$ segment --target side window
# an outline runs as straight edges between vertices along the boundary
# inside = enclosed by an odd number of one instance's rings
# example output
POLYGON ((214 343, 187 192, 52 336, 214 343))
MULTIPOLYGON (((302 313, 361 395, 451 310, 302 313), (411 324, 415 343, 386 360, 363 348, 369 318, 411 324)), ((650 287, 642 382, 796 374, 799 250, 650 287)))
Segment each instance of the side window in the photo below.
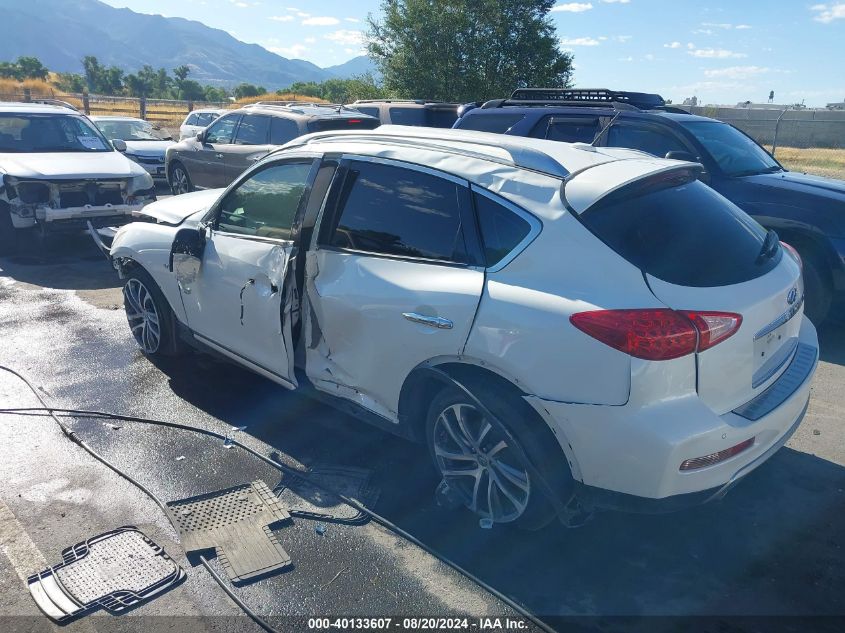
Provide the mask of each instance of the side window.
POLYGON ((663 158, 669 151, 688 151, 687 147, 675 136, 668 131, 664 132, 652 126, 641 126, 626 124, 618 124, 611 127, 608 132, 607 141, 607 146, 635 149, 663 158))
POLYGON ((270 118, 266 116, 252 115, 245 115, 242 120, 237 130, 235 144, 242 145, 262 145, 267 144, 270 125, 270 118))
POLYGON ((598 117, 568 117, 564 118, 549 116, 540 120, 532 131, 531 136, 537 138, 543 138, 554 141, 592 143, 600 129, 598 117))
POLYGON ((198 115, 196 125, 207 127, 209 124, 215 120, 210 114, 206 113, 202 113, 198 115))
POLYGON ((231 144, 235 128, 241 115, 233 115, 222 118, 209 128, 205 142, 211 144, 231 144))
POLYGON ((425 110, 420 107, 416 108, 408 107, 390 107, 389 112, 391 124, 396 125, 419 126, 426 126, 425 110))
POLYGON ((530 233, 531 225, 525 220, 501 204, 484 195, 475 192, 473 196, 484 248, 486 266, 491 267, 503 260, 530 233))
POLYGON ((523 114, 469 114, 459 120, 458 128, 477 131, 496 133, 505 133, 513 126, 524 118, 523 114))
POLYGON ((270 144, 275 145, 282 145, 292 140, 300 135, 298 125, 296 121, 290 119, 279 117, 272 117, 270 132, 270 144))
POLYGON ((466 254, 461 221, 460 202, 461 186, 454 182, 416 170, 375 163, 351 161, 349 165, 337 206, 338 212, 332 226, 323 234, 327 239, 320 241, 332 246, 382 254, 465 262, 466 254))
POLYGON ((273 165, 258 172, 229 192, 221 204, 217 227, 220 231, 245 235, 265 237, 276 239, 291 239, 291 228, 305 190, 312 162, 273 165))
POLYGON ((366 114, 380 119, 380 112, 378 107, 374 106, 354 106, 354 108, 363 114, 366 114))
POLYGON ((184 124, 187 125, 196 125, 199 123, 197 123, 199 116, 197 113, 191 113, 187 118, 184 124))

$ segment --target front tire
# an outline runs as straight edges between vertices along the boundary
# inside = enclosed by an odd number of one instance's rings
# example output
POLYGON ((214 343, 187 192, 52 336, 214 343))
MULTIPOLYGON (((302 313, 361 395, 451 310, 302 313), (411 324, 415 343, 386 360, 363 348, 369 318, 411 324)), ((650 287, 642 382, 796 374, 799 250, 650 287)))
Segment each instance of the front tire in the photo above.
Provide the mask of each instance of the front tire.
POLYGON ((832 303, 832 292, 824 271, 813 256, 801 254, 803 262, 803 272, 805 288, 805 315, 817 326, 821 325, 828 317, 832 303))
POLYGON ((446 388, 434 398, 428 412, 426 428, 427 443, 435 467, 451 489, 455 490, 465 506, 481 518, 497 523, 513 523, 520 528, 532 530, 545 526, 555 517, 554 508, 546 495, 546 486, 534 479, 526 457, 564 503, 572 481, 564 454, 553 439, 555 446, 548 446, 535 424, 546 424, 530 413, 525 404, 487 390, 474 394, 506 426, 507 434, 493 421, 487 419, 466 394, 456 388, 446 388))
POLYGON ((171 168, 169 182, 173 195, 179 195, 195 191, 191 180, 186 168, 180 162, 176 162, 171 168))
POLYGON ((174 328, 175 320, 170 306, 152 277, 143 269, 137 266, 128 272, 123 291, 125 309, 130 329, 142 353, 151 358, 177 355, 181 350, 175 336, 174 328))

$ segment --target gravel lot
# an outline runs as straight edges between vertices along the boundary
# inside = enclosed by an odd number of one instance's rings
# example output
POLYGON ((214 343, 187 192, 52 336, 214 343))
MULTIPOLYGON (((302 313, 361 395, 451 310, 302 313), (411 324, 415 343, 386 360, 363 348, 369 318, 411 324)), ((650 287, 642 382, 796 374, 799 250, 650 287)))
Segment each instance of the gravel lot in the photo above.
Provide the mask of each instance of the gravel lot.
MULTIPOLYGON (((673 515, 643 516, 606 513, 576 531, 554 526, 531 536, 505 527, 484 532, 468 514, 442 511, 432 501, 436 478, 422 450, 230 365, 198 355, 156 366, 136 351, 124 318, 118 278, 85 236, 75 236, 54 244, 49 255, 0 259, 0 362, 28 375, 57 406, 97 409, 170 420, 216 430, 247 424, 242 440, 267 454, 276 451, 289 465, 344 465, 368 469, 381 492, 376 510, 541 616, 784 616, 844 616, 845 530, 845 325, 822 330, 822 356, 807 418, 787 446, 719 502, 673 515)), ((19 615, 20 630, 49 630, 21 581, 43 565, 59 562, 62 548, 127 523, 141 527, 189 570, 188 582, 122 618, 100 615, 71 624, 69 630, 113 630, 158 615, 215 616, 183 621, 202 630, 257 630, 216 586, 204 570, 187 562, 165 517, 146 497, 63 438, 51 420, 3 415, 0 427, 0 616, 19 615)), ((292 570, 237 590, 246 602, 264 615, 431 615, 462 612, 474 616, 512 613, 508 607, 431 556, 372 523, 357 527, 331 524, 325 536, 316 535, 312 522, 299 520, 276 533, 295 562, 292 570)), ((279 482, 279 473, 238 450, 192 434, 123 424, 117 430, 99 421, 76 420, 71 424, 84 439, 168 501, 262 478, 272 487, 279 482)), ((35 398, 7 374, 0 375, 0 407, 36 406, 35 398)), ((598 620, 579 621, 579 625, 599 626, 598 620)), ((618 630, 614 620, 602 629, 618 630)))

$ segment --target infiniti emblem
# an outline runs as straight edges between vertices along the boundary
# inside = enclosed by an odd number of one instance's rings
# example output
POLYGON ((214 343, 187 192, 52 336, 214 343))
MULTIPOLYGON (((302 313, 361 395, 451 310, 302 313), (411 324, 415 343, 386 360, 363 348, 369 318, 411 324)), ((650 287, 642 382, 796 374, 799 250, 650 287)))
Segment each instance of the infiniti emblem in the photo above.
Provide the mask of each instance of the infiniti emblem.
POLYGON ((798 294, 797 288, 793 287, 789 292, 787 296, 787 301, 788 305, 790 305, 794 304, 797 298, 798 294))

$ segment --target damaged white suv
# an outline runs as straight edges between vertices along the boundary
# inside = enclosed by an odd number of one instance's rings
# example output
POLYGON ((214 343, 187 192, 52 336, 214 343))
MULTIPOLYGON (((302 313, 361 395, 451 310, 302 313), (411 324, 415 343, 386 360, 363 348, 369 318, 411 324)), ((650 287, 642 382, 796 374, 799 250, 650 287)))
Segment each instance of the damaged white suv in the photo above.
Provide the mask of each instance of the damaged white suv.
POLYGON ((795 252, 698 179, 700 165, 651 157, 640 152, 454 130, 384 127, 373 131, 317 133, 295 140, 239 177, 228 189, 179 196, 146 207, 147 220, 119 229, 110 254, 125 280, 125 306, 132 333, 146 355, 174 353, 188 343, 224 356, 288 388, 299 388, 341 404, 364 420, 425 443, 442 478, 441 498, 466 505, 487 525, 501 521, 535 528, 556 514, 571 525, 595 508, 663 510, 717 498, 784 444, 804 417, 818 356, 816 331, 804 314, 801 263, 795 252))
POLYGON ((96 227, 123 225, 132 220, 132 214, 156 198, 153 181, 145 169, 116 150, 89 119, 68 106, 42 104, 0 103, 0 243, 0 254, 12 253, 22 242, 21 237, 35 230, 46 233, 64 230, 84 229, 89 221, 96 227))

